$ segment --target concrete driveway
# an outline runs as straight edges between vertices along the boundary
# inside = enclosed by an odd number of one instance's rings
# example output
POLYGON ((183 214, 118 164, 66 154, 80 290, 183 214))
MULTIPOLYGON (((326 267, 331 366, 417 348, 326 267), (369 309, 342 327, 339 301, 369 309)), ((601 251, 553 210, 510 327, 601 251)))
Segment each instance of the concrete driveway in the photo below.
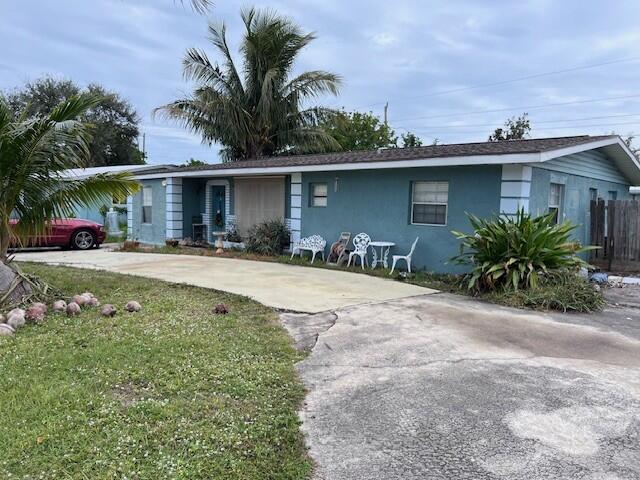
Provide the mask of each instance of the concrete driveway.
POLYGON ((281 318, 300 346, 311 348, 311 353, 298 367, 309 393, 301 415, 312 458, 317 462, 316 479, 506 479, 513 480, 552 479, 624 480, 640 478, 640 314, 609 322, 610 314, 599 315, 596 326, 582 324, 579 317, 528 313, 490 305, 447 294, 438 294, 349 307, 312 316, 282 314, 281 318))
POLYGON ((16 253, 16 260, 97 269, 210 288, 247 296, 274 308, 313 313, 354 305, 400 298, 434 292, 428 289, 370 276, 328 269, 308 268, 292 265, 236 259, 182 255, 115 252, 106 247, 97 250, 81 251, 40 250, 16 253))

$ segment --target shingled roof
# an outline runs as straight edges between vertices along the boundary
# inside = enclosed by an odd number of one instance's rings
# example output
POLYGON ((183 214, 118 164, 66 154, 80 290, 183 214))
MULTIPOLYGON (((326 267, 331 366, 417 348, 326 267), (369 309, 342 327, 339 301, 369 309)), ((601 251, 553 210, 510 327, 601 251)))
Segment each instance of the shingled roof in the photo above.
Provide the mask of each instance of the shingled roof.
POLYGON ((222 170, 227 169, 262 168, 312 166, 374 162, 387 162, 423 159, 433 159, 447 157, 480 156, 485 155, 489 156, 513 154, 539 153, 583 144, 616 137, 615 135, 597 136, 580 136, 487 142, 433 145, 411 148, 392 148, 362 151, 352 151, 323 154, 297 155, 270 157, 219 164, 212 164, 194 167, 180 167, 174 171, 222 170))

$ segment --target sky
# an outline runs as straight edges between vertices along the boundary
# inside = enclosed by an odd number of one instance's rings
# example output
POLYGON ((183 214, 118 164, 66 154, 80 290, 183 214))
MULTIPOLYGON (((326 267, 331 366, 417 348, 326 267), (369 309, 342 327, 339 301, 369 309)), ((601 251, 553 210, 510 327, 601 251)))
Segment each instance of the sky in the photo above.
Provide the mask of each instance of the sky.
POLYGON ((190 158, 217 163, 219 146, 202 145, 200 139, 171 122, 152 115, 153 109, 189 93, 190 86, 182 77, 181 60, 187 47, 199 47, 212 54, 207 38, 207 23, 225 21, 231 50, 236 51, 243 32, 239 13, 242 6, 267 7, 291 18, 305 30, 315 32, 318 38, 301 54, 295 72, 321 68, 338 74, 344 79, 339 97, 322 97, 317 104, 350 110, 370 111, 381 116, 388 101, 388 121, 398 134, 412 131, 426 142, 452 143, 482 141, 508 118, 528 112, 535 137, 619 133, 640 135, 640 26, 640 3, 636 0, 525 0, 373 1, 351 0, 276 0, 251 3, 217 0, 208 15, 201 15, 173 0, 0 0, 0 90, 11 90, 45 75, 72 80, 82 86, 97 82, 125 97, 140 115, 140 131, 145 133, 149 164, 182 164, 190 158))

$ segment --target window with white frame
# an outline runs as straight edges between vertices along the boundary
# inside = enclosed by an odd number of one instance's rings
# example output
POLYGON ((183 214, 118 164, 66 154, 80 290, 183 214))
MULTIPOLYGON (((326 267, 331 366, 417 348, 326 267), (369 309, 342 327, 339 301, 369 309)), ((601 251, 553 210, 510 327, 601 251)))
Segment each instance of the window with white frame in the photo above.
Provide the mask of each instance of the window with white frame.
POLYGON ((563 197, 564 185, 555 183, 551 183, 549 193, 549 213, 554 213, 554 222, 557 223, 561 221, 562 215, 562 201, 563 197))
POLYGON ((143 187, 142 192, 142 223, 152 223, 152 187, 143 187))
POLYGON ((312 207, 327 207, 327 200, 328 190, 327 183, 311 183, 311 201, 310 203, 312 207))
POLYGON ((447 221, 448 194, 449 186, 448 182, 413 182, 412 189, 412 197, 411 224, 428 225, 446 225, 447 221))

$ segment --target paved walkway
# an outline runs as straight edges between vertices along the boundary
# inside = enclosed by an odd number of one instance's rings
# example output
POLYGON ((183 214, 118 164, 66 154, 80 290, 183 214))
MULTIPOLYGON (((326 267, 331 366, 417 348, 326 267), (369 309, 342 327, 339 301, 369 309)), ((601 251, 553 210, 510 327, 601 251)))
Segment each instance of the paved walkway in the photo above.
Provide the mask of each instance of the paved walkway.
POLYGON ((40 250, 15 254, 17 260, 96 269, 140 276, 210 288, 251 297, 261 303, 275 308, 312 313, 325 311, 353 305, 382 301, 432 293, 432 290, 381 278, 335 270, 305 267, 275 263, 235 259, 181 255, 114 252, 105 247, 97 250, 81 251, 40 250))
POLYGON ((640 479, 640 316, 621 322, 607 313, 597 314, 597 326, 580 324, 582 318, 570 315, 546 315, 489 305, 459 296, 442 293, 345 308, 316 315, 280 314, 299 347, 311 348, 311 353, 298 367, 309 392, 301 414, 311 456, 317 463, 315 480, 384 480, 465 479, 553 480, 558 479, 607 480, 640 479))

